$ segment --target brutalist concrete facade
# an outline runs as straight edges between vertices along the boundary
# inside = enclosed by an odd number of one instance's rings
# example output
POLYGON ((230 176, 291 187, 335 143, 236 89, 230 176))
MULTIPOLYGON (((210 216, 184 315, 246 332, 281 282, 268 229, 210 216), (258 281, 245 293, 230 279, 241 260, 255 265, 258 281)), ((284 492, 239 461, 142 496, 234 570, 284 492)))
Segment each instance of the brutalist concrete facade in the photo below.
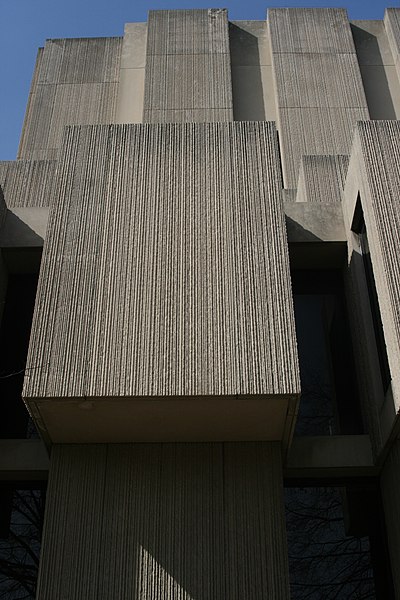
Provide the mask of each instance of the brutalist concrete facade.
POLYGON ((400 598, 397 563, 400 544, 399 483, 400 307, 400 125, 400 9, 387 9, 384 21, 349 21, 344 9, 269 9, 266 20, 229 22, 226 9, 150 11, 147 23, 127 23, 123 38, 48 40, 38 54, 17 161, 0 162, 0 299, 6 298, 9 275, 41 264, 22 397, 43 441, 0 440, 8 455, 0 465, 1 480, 41 479, 46 469, 45 444, 49 457, 49 479, 37 599, 290 599, 282 480, 304 483, 372 481, 380 486, 395 595, 400 598), (345 311, 335 314, 327 302, 321 328, 329 331, 323 346, 305 349, 313 355, 326 350, 335 387, 333 405, 335 425, 328 432, 301 429, 306 396, 304 325, 294 309, 293 296, 326 298, 332 274, 339 275, 345 311))

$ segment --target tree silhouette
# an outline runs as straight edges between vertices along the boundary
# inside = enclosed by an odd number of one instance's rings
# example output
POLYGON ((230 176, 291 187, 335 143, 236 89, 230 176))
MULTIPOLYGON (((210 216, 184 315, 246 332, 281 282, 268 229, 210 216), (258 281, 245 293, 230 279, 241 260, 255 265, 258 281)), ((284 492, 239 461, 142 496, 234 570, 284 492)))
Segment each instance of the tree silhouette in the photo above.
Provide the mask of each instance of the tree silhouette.
POLYGON ((35 598, 35 593, 38 570, 41 538, 43 525, 44 505, 45 494, 43 489, 18 489, 16 490, 3 490, 3 512, 5 509, 4 505, 9 501, 9 522, 8 531, 3 531, 0 540, 0 599, 9 600, 26 600, 35 598))
POLYGON ((308 488, 287 488, 285 494, 291 588, 291 600, 367 600, 376 598, 368 537, 347 536, 344 529, 343 508, 343 499, 339 488, 319 487, 308 488))

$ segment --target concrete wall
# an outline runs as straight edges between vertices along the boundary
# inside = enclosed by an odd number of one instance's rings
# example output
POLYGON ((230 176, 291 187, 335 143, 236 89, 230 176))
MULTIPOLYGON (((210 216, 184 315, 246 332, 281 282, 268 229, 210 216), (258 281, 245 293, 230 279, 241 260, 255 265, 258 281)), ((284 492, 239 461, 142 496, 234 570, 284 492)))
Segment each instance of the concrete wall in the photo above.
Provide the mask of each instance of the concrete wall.
POLYGON ((94 600, 150 600, 213 600, 218 598, 263 600, 269 598, 289 600, 285 525, 283 510, 280 444, 185 444, 79 445, 55 446, 52 453, 37 598, 41 600, 60 598, 94 600))
MULTIPOLYGON (((398 366, 400 359, 400 319, 399 315, 400 295, 400 260, 398 250, 400 246, 400 215, 398 199, 400 191, 400 168, 398 158, 400 150, 400 123, 396 121, 370 121, 357 124, 356 132, 344 194, 344 211, 346 227, 349 234, 349 257, 352 285, 355 296, 354 302, 363 324, 360 329, 369 332, 373 339, 372 326, 368 300, 368 292, 365 285, 362 262, 355 235, 350 232, 358 195, 360 196, 368 237, 372 264, 392 380, 390 389, 386 397, 382 397, 382 390, 379 381, 379 365, 377 361, 376 350, 367 339, 357 353, 364 361, 364 380, 369 383, 364 396, 371 405, 371 431, 373 438, 382 436, 382 444, 390 436, 395 416, 400 407, 400 377, 398 366)), ((357 337, 362 341, 362 331, 357 337)))
POLYGON ((276 104, 269 37, 269 33, 266 21, 236 21, 229 24, 229 36, 231 59, 232 85, 234 119, 239 121, 276 120, 276 104))
POLYGON ((125 26, 124 36, 122 46, 119 78, 118 97, 115 123, 142 123, 143 115, 144 87, 147 37, 147 23, 127 23, 125 26))
POLYGON ((346 177, 349 161, 348 156, 321 156, 303 156, 301 162, 296 201, 301 202, 334 203, 340 203, 342 200, 342 195, 346 177))
POLYGON ((393 55, 383 21, 351 21, 351 27, 368 107, 371 120, 398 119, 400 115, 400 86, 393 55))
POLYGON ((145 87, 143 122, 199 122, 230 121, 233 117, 230 60, 227 13, 226 9, 149 11, 145 87))
POLYGON ((0 185, 3 187, 5 200, 8 207, 48 207, 58 200, 54 193, 56 177, 57 160, 20 160, 18 161, 4 161, 0 162, 0 185))
POLYGON ((268 20, 278 108, 278 127, 280 135, 284 183, 287 188, 296 188, 301 159, 302 155, 339 154, 349 154, 354 127, 357 120, 368 119, 368 111, 349 23, 344 9, 268 9, 268 20))
MULTIPOLYGON (((298 370, 284 213, 280 196, 280 177, 276 132, 272 123, 217 123, 70 128, 56 192, 60 201, 50 217, 33 326, 24 395, 32 403, 38 402, 57 430, 63 426, 55 404, 45 398, 81 401, 86 398, 223 398, 240 396, 251 407, 249 396, 274 400, 275 412, 258 421, 248 413, 248 428, 261 427, 269 437, 269 423, 285 421, 286 401, 298 395, 298 370)), ((120 414, 125 431, 136 431, 138 427, 120 414)), ((208 432, 212 422, 207 411, 199 418, 208 432)), ((102 429, 111 436, 111 423, 103 420, 102 429)), ((76 435, 80 428, 71 421, 69 431, 76 435)), ((94 415, 82 413, 78 420, 93 419, 94 415)), ((222 412, 217 422, 226 422, 222 412)), ((159 429, 149 420, 149 429, 159 429)), ((163 420, 160 428, 169 431, 163 420)))
POLYGON ((65 124, 90 124, 114 122, 118 90, 119 70, 122 38, 83 38, 81 39, 62 39, 48 40, 43 50, 39 53, 23 128, 19 149, 18 158, 33 159, 57 159, 65 124))

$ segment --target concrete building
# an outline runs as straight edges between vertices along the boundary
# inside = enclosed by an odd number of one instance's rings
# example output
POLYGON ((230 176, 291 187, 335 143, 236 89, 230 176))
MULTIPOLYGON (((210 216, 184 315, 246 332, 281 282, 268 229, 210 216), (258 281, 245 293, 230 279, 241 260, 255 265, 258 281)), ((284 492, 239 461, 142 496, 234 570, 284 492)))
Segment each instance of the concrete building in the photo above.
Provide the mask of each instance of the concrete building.
MULTIPOLYGON (((48 481, 37 596, 41 600, 159 600, 243 600, 300 598, 307 584, 316 586, 313 598, 360 598, 400 598, 400 419, 400 43, 400 9, 387 9, 383 21, 349 21, 345 9, 271 9, 266 20, 229 22, 226 9, 150 11, 147 23, 128 23, 122 38, 51 39, 39 50, 17 160, 0 163, 0 267, 2 386, 0 474, 4 515, 12 516, 13 489, 41 488, 48 481), (284 483, 291 503, 300 489, 336 490, 347 538, 368 540, 352 556, 368 555, 365 572, 341 580, 331 557, 328 567, 294 569, 288 560, 313 531, 288 519, 289 553, 285 524, 284 483)), ((316 544, 328 547, 332 540, 324 529, 316 544)), ((331 504, 318 507, 329 520, 331 504)))

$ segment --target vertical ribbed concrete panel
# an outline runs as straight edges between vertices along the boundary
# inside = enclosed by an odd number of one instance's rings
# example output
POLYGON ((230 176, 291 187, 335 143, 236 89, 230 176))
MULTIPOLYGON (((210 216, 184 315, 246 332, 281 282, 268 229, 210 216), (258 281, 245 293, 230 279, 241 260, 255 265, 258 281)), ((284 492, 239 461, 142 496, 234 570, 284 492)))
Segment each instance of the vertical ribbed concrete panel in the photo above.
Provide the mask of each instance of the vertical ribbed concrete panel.
POLYGON ((400 81, 400 8, 387 8, 385 12, 384 21, 386 31, 393 56, 395 63, 397 74, 400 81))
MULTIPOLYGON (((69 128, 59 174, 58 203, 49 223, 33 325, 24 394, 33 403, 41 399, 128 398, 259 397, 294 398, 298 392, 297 356, 284 214, 281 202, 280 173, 276 133, 273 123, 179 124, 81 127, 69 128)), ((41 409, 57 410, 48 401, 41 409)))
POLYGON ((71 124, 88 124, 109 123, 115 120, 119 75, 122 38, 83 38, 81 39, 62 39, 48 40, 43 50, 38 56, 19 149, 18 158, 51 159, 57 158, 62 139, 64 126, 71 124))
POLYGON ((348 167, 349 160, 348 156, 302 156, 296 200, 296 202, 305 202, 340 203, 342 199, 342 195, 348 167))
POLYGON ((56 173, 57 161, 45 160, 19 160, 17 161, 8 161, 0 162, 0 184, 4 191, 4 196, 8 207, 50 207, 57 199, 54 194, 55 179, 56 173))
POLYGON ((269 9, 268 18, 278 109, 278 126, 280 135, 285 187, 296 188, 302 155, 332 155, 349 153, 356 120, 368 119, 369 115, 350 27, 345 9, 269 9))
POLYGON ((231 75, 229 45, 227 13, 226 9, 210 9, 206 10, 181 10, 149 11, 143 121, 152 123, 163 122, 200 122, 231 121, 233 117, 231 75))
MULTIPOLYGON (((400 406, 400 375, 398 366, 400 362, 400 257, 398 249, 400 248, 400 164, 398 158, 400 154, 400 121, 366 121, 358 124, 350 162, 349 171, 344 193, 344 211, 348 224, 352 222, 356 200, 359 192, 365 221, 372 264, 392 380, 391 387, 393 398, 387 395, 386 402, 380 409, 381 426, 386 429, 385 436, 389 435, 393 419, 400 406), (384 422, 385 415, 391 415, 391 422, 384 422)), ((356 261, 356 254, 351 262, 356 261)))
POLYGON ((396 598, 400 598, 400 572, 398 567, 400 562, 400 481, 399 477, 400 465, 400 441, 396 440, 390 451, 382 472, 381 481, 381 491, 385 516, 386 527, 392 570, 392 574, 396 598))
POLYGON ((213 600, 217 599, 287 600, 289 596, 285 526, 283 512, 280 444, 257 443, 225 444, 139 444, 54 446, 52 455, 37 597, 43 600, 58 598, 94 600, 213 600))

